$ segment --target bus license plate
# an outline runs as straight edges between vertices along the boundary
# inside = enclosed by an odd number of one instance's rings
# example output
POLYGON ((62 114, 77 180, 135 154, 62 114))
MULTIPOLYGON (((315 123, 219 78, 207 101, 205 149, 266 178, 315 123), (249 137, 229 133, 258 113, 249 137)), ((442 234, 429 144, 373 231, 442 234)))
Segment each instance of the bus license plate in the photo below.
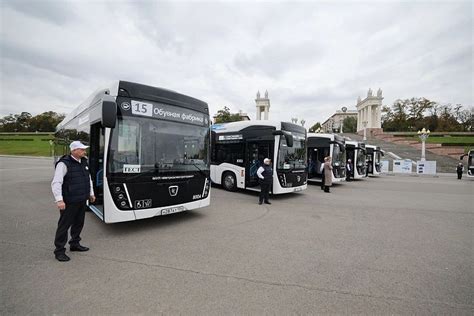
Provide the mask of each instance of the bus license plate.
POLYGON ((302 189, 301 187, 296 187, 295 189, 294 187, 294 192, 298 192, 303 190, 302 189))
POLYGON ((186 209, 182 206, 178 207, 175 207, 164 209, 161 211, 161 215, 166 215, 175 213, 184 211, 186 209))

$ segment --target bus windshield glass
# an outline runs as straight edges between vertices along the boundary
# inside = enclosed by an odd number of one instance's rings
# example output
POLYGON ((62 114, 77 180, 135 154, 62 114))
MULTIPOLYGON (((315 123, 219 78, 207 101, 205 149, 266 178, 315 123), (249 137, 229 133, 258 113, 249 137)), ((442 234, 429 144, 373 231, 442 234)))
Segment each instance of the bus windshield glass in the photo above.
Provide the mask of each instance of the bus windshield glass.
POLYGON ((365 160, 366 162, 365 156, 365 152, 363 150, 359 149, 358 151, 357 158, 357 166, 361 167, 365 166, 365 160))
POLYGON ((306 135, 292 132, 293 138, 293 147, 288 147, 286 140, 284 136, 280 136, 279 150, 278 155, 278 161, 277 163, 278 169, 302 169, 306 168, 306 163, 305 159, 306 153, 306 143, 305 136, 306 135))
POLYGON ((340 164, 345 162, 345 151, 344 146, 338 143, 335 143, 333 147, 332 159, 333 163, 338 163, 340 164))
POLYGON ((159 173, 173 171, 181 172, 209 170, 208 152, 209 142, 209 128, 205 126, 199 126, 183 123, 149 118, 124 116, 118 118, 117 127, 112 131, 109 161, 109 171, 113 173, 134 174, 152 171, 159 173))
POLYGON ((376 153, 376 158, 375 159, 376 163, 380 163, 381 159, 381 154, 378 150, 376 153))

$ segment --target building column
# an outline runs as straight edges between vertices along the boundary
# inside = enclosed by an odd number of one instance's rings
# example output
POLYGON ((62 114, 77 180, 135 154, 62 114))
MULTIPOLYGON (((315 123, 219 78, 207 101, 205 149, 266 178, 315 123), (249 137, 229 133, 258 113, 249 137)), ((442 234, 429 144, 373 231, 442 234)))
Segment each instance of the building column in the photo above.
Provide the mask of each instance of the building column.
POLYGON ((261 120, 261 111, 259 106, 257 106, 256 120, 261 120))
POLYGON ((264 119, 267 120, 268 120, 268 118, 269 110, 267 106, 265 106, 264 111, 264 119))
POLYGON ((361 122, 360 115, 360 110, 357 110, 357 131, 360 131, 361 130, 360 125, 360 120, 361 122))
POLYGON ((372 128, 372 107, 370 104, 368 107, 368 124, 367 124, 369 128, 372 128))

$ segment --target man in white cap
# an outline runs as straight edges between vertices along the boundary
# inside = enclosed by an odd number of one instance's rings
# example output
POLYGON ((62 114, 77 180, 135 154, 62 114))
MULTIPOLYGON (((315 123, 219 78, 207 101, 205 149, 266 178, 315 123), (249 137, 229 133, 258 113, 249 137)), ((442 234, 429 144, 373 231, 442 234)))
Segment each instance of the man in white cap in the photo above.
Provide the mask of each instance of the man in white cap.
POLYGON ((84 145, 79 141, 73 141, 70 145, 70 155, 65 155, 57 162, 54 177, 51 185, 56 204, 60 212, 60 216, 55 237, 55 256, 58 261, 69 261, 70 259, 65 253, 65 246, 67 242, 69 228, 71 228, 70 234, 71 238, 69 242, 70 246, 70 251, 89 251, 88 247, 80 245, 80 234, 83 228, 87 201, 94 202, 95 198, 87 161, 86 157, 86 150, 89 146, 84 145))
POLYGON ((263 202, 266 204, 271 204, 269 201, 269 192, 273 182, 273 171, 271 165, 271 161, 268 157, 264 159, 264 163, 257 171, 257 175, 259 179, 261 189, 259 198, 259 202, 260 206, 263 202))

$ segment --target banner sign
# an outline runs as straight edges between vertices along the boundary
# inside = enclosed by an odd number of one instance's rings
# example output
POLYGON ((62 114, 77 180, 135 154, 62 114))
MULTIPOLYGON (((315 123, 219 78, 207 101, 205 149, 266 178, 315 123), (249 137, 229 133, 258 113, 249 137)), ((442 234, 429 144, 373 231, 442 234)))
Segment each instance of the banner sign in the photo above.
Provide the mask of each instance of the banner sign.
POLYGON ((404 159, 406 160, 393 160, 393 173, 411 173, 412 171, 412 160, 408 159, 404 159))
POLYGON ((436 175, 436 161, 417 161, 417 165, 416 170, 417 174, 423 174, 436 175))
POLYGON ((381 163, 381 173, 388 173, 389 171, 389 161, 387 160, 382 160, 381 163))

